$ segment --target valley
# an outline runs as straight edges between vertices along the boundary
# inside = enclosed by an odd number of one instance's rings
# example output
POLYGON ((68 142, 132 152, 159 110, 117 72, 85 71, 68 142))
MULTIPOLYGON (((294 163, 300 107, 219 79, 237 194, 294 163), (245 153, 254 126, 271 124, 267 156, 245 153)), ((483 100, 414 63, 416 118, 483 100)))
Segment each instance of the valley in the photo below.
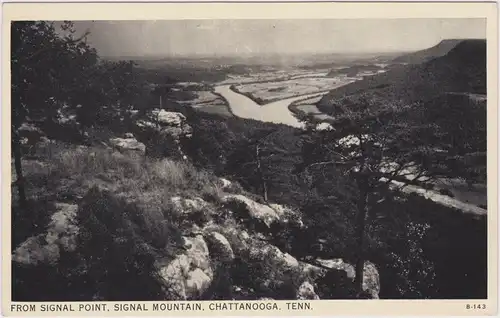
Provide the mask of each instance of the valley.
MULTIPOLYGON (((296 128, 304 128, 304 122, 299 119, 299 113, 311 116, 320 123, 332 121, 334 118, 326 112, 322 112, 317 106, 326 94, 333 94, 336 89, 360 81, 370 81, 370 77, 385 73, 387 70, 402 64, 398 63, 373 64, 337 67, 328 72, 323 69, 309 69, 305 71, 298 69, 273 69, 268 66, 265 71, 241 75, 227 74, 227 80, 211 83, 179 83, 177 89, 184 89, 188 87, 210 87, 210 91, 190 91, 198 96, 191 100, 181 102, 182 104, 204 112, 229 115, 224 111, 224 107, 228 108, 230 114, 240 118, 287 125, 296 128)), ((437 180, 434 184, 435 190, 425 189, 414 185, 405 187, 404 191, 421 195, 446 206, 457 208, 463 212, 482 215, 487 212, 483 208, 487 205, 485 188, 483 184, 478 184, 472 189, 466 189, 455 182, 445 178, 437 180), (447 195, 439 193, 444 191, 452 194, 447 195)), ((475 100, 485 101, 485 95, 467 93, 448 93, 455 95, 466 95, 475 100)), ((393 181, 395 186, 399 182, 393 181)), ((449 45, 447 41, 444 46, 449 45)), ((451 42, 457 44, 460 42, 451 42)))

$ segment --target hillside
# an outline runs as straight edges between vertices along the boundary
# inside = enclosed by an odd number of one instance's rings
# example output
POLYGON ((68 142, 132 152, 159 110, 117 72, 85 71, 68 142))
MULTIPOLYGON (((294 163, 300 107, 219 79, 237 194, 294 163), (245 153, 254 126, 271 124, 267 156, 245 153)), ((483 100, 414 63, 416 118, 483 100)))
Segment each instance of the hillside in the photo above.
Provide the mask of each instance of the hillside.
MULTIPOLYGON (((283 299, 354 298, 352 277, 355 246, 353 234, 355 219, 350 180, 331 171, 324 171, 322 183, 311 188, 293 172, 298 137, 295 130, 289 127, 239 119, 228 120, 217 116, 192 113, 187 115, 157 110, 157 115, 123 118, 121 126, 97 127, 89 131, 89 144, 85 146, 46 137, 43 131, 31 129, 39 138, 29 137, 23 153, 29 154, 23 162, 31 209, 24 212, 18 205, 17 191, 13 191, 13 270, 16 283, 13 293, 16 300, 258 299, 265 298, 283 299), (271 171, 263 171, 270 177, 269 202, 263 202, 252 165, 252 139, 270 131, 276 132, 260 147, 268 154, 276 154, 263 162, 271 171), (154 118, 160 119, 159 126, 150 124, 154 118), (45 278, 36 280, 29 279, 35 274, 45 278)), ((485 279, 483 249, 485 219, 478 220, 420 197, 402 194, 373 209, 374 218, 367 251, 370 262, 365 265, 367 298, 419 298, 423 297, 482 298, 485 279), (423 238, 415 234, 419 228, 427 234, 423 238), (426 246, 425 256, 417 248, 426 246), (464 283, 469 289, 455 288, 464 283), (426 267, 430 274, 421 271, 426 267)))
MULTIPOLYGON (((112 131, 103 127, 90 131, 87 146, 48 138, 40 129, 28 125, 31 133, 22 150, 29 155, 22 161, 27 183, 29 209, 24 210, 18 205, 19 199, 13 190, 13 225, 16 229, 13 242, 14 299, 21 300, 122 300, 260 299, 264 298, 289 299, 354 298, 353 267, 346 258, 319 258, 329 255, 305 248, 314 245, 317 240, 316 231, 311 231, 312 222, 296 208, 271 202, 263 202, 261 197, 246 191, 235 181, 218 177, 209 170, 195 167, 184 151, 200 160, 225 161, 228 152, 216 152, 213 142, 202 149, 189 150, 189 143, 212 140, 202 130, 201 118, 188 120, 182 113, 154 110, 145 115, 134 116, 122 121, 128 132, 112 131), (29 278, 37 273, 41 275, 37 281, 29 278), (333 278, 337 286, 331 284, 333 278)), ((380 290, 379 273, 374 263, 366 262, 365 297, 378 299, 380 290)), ((258 128, 249 121, 239 129, 258 128)), ((229 139, 227 127, 223 135, 212 137, 229 139)), ((241 148, 224 144, 229 150, 241 148)))
POLYGON ((385 73, 369 77, 362 80, 339 88, 326 95, 318 104, 319 109, 326 113, 332 113, 331 105, 333 100, 348 95, 363 93, 379 97, 388 101, 400 100, 409 103, 428 100, 436 97, 445 92, 463 92, 481 94, 486 94, 486 40, 466 40, 461 42, 447 54, 419 65, 409 65, 393 69, 385 73))
POLYGON ((392 61, 398 63, 419 64, 428 61, 434 58, 442 56, 446 54, 464 40, 454 39, 441 40, 442 41, 436 45, 430 48, 407 54, 397 57, 392 61))

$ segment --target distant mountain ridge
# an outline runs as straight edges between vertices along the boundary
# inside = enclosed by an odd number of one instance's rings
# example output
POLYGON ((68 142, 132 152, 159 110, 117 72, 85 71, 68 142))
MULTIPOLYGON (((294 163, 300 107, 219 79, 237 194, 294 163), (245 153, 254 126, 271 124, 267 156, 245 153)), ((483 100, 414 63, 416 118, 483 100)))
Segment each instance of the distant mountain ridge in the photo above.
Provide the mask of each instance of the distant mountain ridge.
POLYGON ((464 40, 456 39, 447 39, 443 40, 435 46, 422 50, 406 54, 393 59, 393 62, 399 63, 418 64, 428 61, 434 58, 446 55, 450 51, 458 45, 458 44, 464 40))
POLYGON ((486 40, 463 40, 458 43, 445 55, 428 61, 421 64, 401 66, 390 70, 388 72, 368 77, 337 89, 324 96, 317 106, 322 112, 331 113, 333 100, 349 95, 365 93, 389 101, 403 101, 408 103, 429 100, 447 92, 455 92, 481 94, 486 94, 486 40))

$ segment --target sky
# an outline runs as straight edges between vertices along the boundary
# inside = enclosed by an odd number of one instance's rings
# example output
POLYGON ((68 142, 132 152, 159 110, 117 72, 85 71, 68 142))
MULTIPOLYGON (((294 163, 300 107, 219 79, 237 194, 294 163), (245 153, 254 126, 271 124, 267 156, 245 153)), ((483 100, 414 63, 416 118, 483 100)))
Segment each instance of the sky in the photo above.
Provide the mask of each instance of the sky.
POLYGON ((413 51, 430 47, 444 39, 457 38, 486 38, 486 19, 359 19, 301 20, 188 20, 134 21, 81 21, 74 23, 79 32, 90 31, 89 42, 97 49, 101 56, 111 57, 132 56, 189 56, 194 55, 217 56, 273 54, 345 53, 369 53, 413 51))

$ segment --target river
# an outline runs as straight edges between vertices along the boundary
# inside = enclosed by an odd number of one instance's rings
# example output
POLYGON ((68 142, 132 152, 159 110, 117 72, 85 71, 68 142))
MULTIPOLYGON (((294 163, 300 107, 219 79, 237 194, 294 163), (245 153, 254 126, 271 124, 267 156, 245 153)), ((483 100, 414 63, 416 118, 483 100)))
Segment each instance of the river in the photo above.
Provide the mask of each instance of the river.
POLYGON ((326 94, 328 92, 318 93, 313 93, 289 98, 269 103, 264 105, 260 105, 248 97, 238 93, 230 89, 230 85, 221 85, 215 87, 214 91, 222 96, 227 102, 232 112, 235 116, 243 118, 288 125, 298 128, 302 128, 303 125, 288 108, 290 104, 297 100, 319 96, 326 94))

